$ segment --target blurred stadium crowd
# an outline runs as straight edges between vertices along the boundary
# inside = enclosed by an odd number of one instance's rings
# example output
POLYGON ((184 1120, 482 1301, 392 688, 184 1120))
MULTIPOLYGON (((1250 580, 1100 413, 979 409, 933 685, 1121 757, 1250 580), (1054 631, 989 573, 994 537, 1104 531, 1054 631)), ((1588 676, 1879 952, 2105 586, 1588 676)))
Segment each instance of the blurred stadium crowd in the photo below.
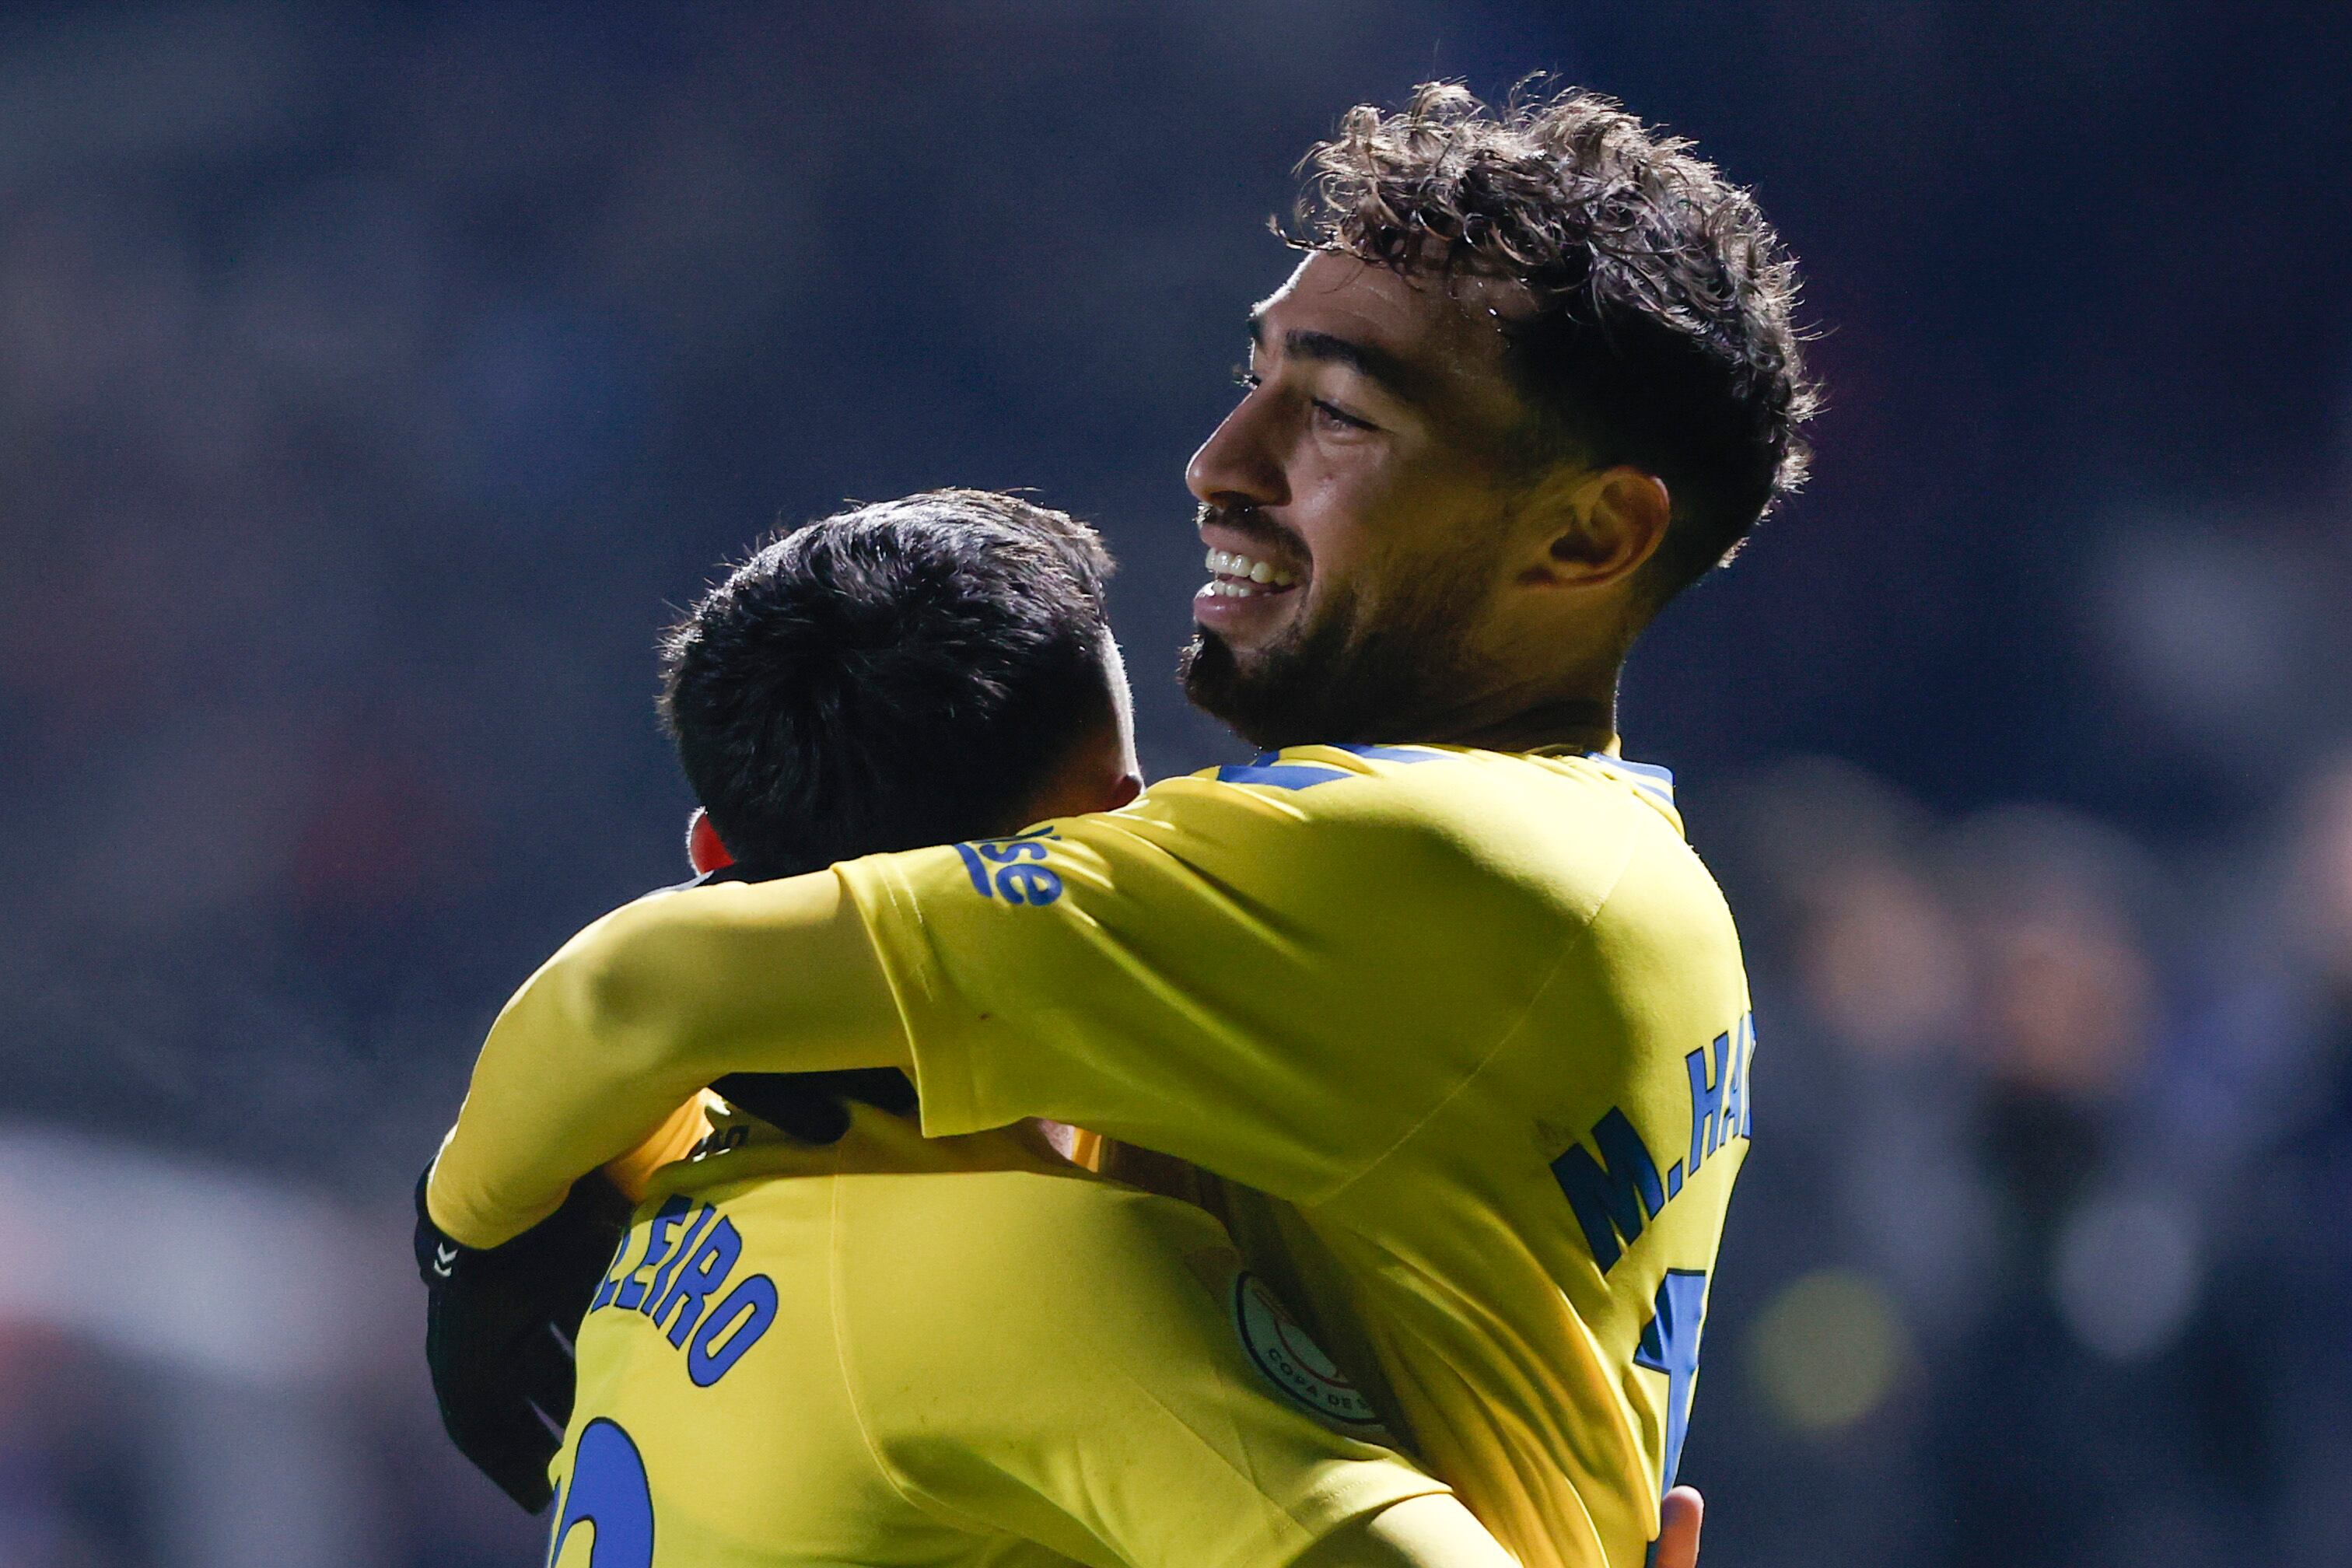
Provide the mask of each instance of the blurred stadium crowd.
POLYGON ((1689 132, 1760 194, 1808 264, 1831 394, 1815 490, 1659 630, 1627 693, 1628 753, 1676 767, 1695 841, 1721 873, 1750 947, 1764 1076, 1758 1139, 1725 1248, 1685 1475, 1709 1492, 1712 1564, 2352 1562, 2352 123, 2341 112, 2342 16, 2198 5, 1829 3, 1556 8, 1323 0, 1125 9, 915 5, 887 23, 820 7, 40 7, 0 24, 0 1565, 519 1563, 533 1531, 445 1450, 425 1394, 402 1237, 407 1193, 505 992, 586 917, 677 874, 684 800, 650 717, 654 628, 765 524, 932 484, 1023 485, 1098 521, 1126 564, 1118 603, 1156 773, 1231 753, 1164 679, 1198 568, 1179 467, 1222 406, 1242 311, 1286 266, 1262 223, 1288 199, 1287 165, 1349 101, 1392 98, 1433 69, 1490 89, 1549 63, 1689 132))

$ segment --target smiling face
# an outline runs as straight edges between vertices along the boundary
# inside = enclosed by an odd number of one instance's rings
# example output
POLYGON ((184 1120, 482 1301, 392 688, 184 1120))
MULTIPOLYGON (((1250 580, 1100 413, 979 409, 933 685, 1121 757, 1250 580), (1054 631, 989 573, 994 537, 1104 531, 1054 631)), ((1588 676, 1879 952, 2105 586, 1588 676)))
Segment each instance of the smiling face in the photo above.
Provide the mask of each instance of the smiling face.
POLYGON ((1539 684, 1561 648, 1533 645, 1544 606, 1523 602, 1530 552, 1542 555, 1547 527, 1546 480, 1514 456, 1531 418, 1506 370, 1502 316, 1516 302, 1507 283, 1403 273, 1335 253, 1314 254, 1254 314, 1245 396, 1194 456, 1188 470, 1211 577, 1192 604, 1198 633, 1183 664, 1192 699, 1261 746, 1435 736, 1500 690, 1539 684))
POLYGON ((1195 456, 1189 471, 1213 581, 1194 603, 1198 633, 1183 669, 1194 702, 1263 744, 1415 739, 1515 749, 1593 745, 1613 737, 1615 679, 1633 637, 1659 608, 1729 556, 1761 516, 1805 475, 1817 389, 1802 364, 1795 265, 1751 197, 1678 139, 1657 133, 1611 99, 1569 88, 1490 108, 1459 84, 1426 82, 1395 110, 1357 104, 1307 156, 1311 184, 1286 237, 1310 257, 1253 316, 1249 392, 1195 456))

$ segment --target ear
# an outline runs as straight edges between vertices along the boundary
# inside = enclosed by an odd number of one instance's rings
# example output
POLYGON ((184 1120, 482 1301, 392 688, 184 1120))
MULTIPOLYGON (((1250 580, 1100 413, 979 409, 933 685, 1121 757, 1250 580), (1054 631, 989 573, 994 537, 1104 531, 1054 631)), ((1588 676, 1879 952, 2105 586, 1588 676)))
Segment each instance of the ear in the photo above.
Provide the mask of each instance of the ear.
POLYGON ((1024 820, 1030 823, 1116 809, 1131 802, 1142 790, 1142 779, 1129 754, 1130 741, 1120 725, 1105 723, 1095 726, 1076 743, 1040 790, 1024 806, 1024 820))
POLYGON ((698 806, 691 816, 687 838, 688 856, 693 870, 699 876, 733 865, 733 858, 722 841, 705 810, 698 806))
POLYGON ((1671 520, 1671 500, 1663 480, 1641 469, 1621 465, 1582 477, 1551 512, 1549 536, 1540 562, 1530 568, 1527 577, 1551 585, 1583 588, 1602 587, 1623 582, 1649 560, 1662 544, 1671 520))

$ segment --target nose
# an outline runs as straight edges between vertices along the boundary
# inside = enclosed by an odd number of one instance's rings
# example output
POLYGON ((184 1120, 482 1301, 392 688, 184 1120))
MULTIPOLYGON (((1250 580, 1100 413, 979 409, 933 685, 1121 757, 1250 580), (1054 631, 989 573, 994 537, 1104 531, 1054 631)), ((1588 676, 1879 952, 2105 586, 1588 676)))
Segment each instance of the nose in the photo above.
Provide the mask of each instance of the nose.
POLYGON ((1188 488, 1197 500, 1212 505, 1272 507, 1283 505, 1289 500, 1280 433, 1281 420, 1272 400, 1255 388, 1234 408, 1192 457, 1185 472, 1188 488))

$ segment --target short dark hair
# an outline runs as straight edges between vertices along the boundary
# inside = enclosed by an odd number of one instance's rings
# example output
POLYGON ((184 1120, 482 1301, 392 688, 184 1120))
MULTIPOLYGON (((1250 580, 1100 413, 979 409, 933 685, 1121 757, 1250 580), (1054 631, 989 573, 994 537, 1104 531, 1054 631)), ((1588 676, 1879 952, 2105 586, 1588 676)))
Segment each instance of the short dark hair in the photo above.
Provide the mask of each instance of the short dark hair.
POLYGON ((737 862, 751 876, 794 875, 862 855, 1004 834, 1093 724, 1110 721, 1104 587, 1111 563, 1097 536, 1082 522, 1013 496, 951 489, 859 507, 793 530, 761 547, 695 605, 664 637, 661 713, 688 781, 737 862))
POLYGON ((1643 578, 1652 603, 1659 605, 1729 557, 1776 500, 1802 483, 1811 452, 1799 429, 1816 409, 1819 390, 1802 367, 1795 264, 1752 197, 1690 152, 1689 142, 1658 134, 1606 96, 1570 89, 1541 96, 1532 78, 1498 113, 1457 83, 1423 83, 1399 112, 1359 105, 1302 164, 1314 174, 1289 239, 1302 247, 1339 251, 1398 269, 1460 270, 1518 280, 1535 298, 1535 315, 1509 325, 1509 363, 1539 421, 1530 450, 1545 465, 1571 457, 1601 465, 1626 463, 1658 476, 1674 500, 1673 525, 1643 578))

